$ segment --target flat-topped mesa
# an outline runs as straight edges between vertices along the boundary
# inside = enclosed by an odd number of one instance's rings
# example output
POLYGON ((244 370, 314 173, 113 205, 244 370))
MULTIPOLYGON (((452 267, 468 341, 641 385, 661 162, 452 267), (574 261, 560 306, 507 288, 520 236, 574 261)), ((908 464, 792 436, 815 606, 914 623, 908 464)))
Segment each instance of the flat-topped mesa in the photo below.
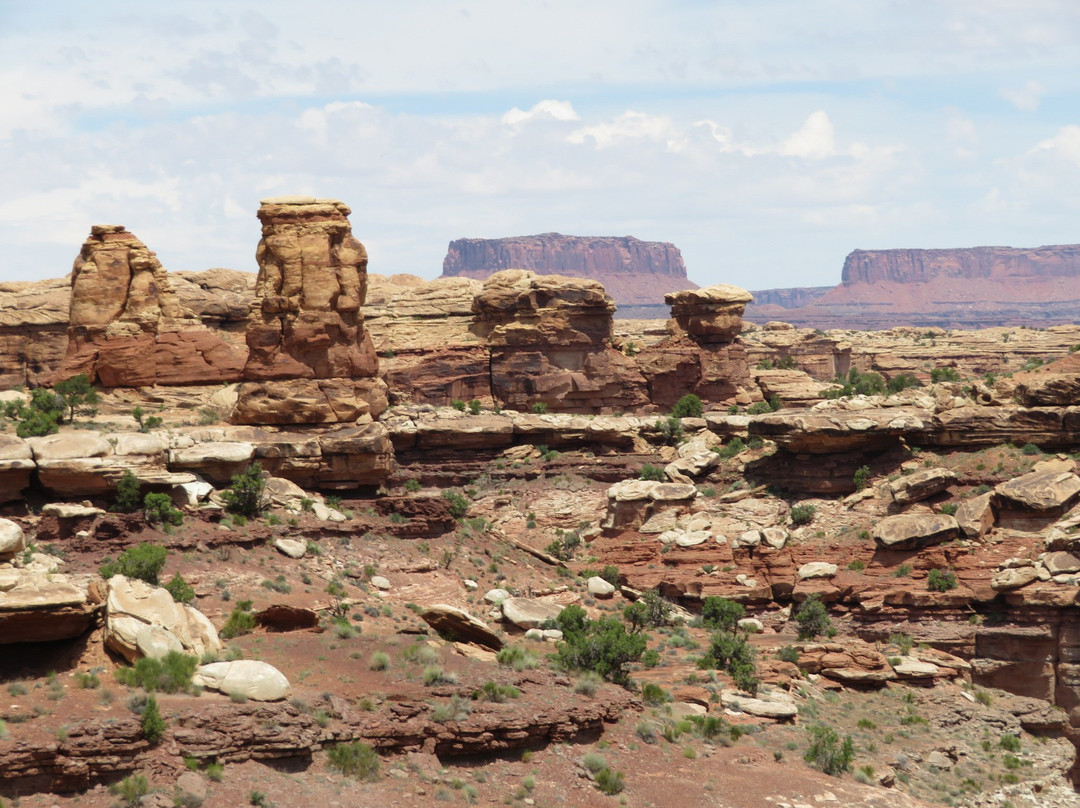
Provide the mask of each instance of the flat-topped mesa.
POLYGON ((642 241, 631 236, 615 237, 587 237, 545 233, 537 235, 489 239, 465 238, 450 242, 443 266, 443 277, 460 276, 483 280, 500 271, 513 268, 531 270, 537 273, 588 278, 601 281, 618 305, 660 305, 663 293, 695 286, 687 280, 685 265, 679 249, 671 243, 642 241))
POLYGON ((595 413, 627 409, 648 404, 645 379, 631 358, 609 346, 615 305, 599 281, 553 275, 542 275, 526 270, 505 270, 490 277, 473 301, 473 333, 483 339, 490 354, 491 392, 502 405, 524 411, 541 404, 555 411, 595 413))
POLYGON ((243 365, 244 353, 208 330, 196 316, 182 307, 172 289, 167 274, 153 251, 121 225, 95 225, 74 263, 71 279, 67 354, 56 378, 63 379, 83 372, 94 382, 107 387, 132 387, 159 384, 202 384, 236 380, 243 365))
POLYGON ((367 254, 362 244, 353 237, 348 219, 350 209, 340 201, 297 196, 263 199, 258 212, 263 234, 255 253, 259 266, 252 320, 246 335, 249 353, 232 419, 235 423, 266 424, 331 423, 353 421, 365 415, 376 415, 386 407, 385 384, 377 380, 378 360, 360 310, 365 301, 367 254))
POLYGON ((731 285, 720 284, 698 289, 687 290, 666 294, 663 300, 671 306, 672 319, 668 321, 667 330, 675 338, 687 337, 702 344, 724 344, 734 342, 742 328, 742 316, 747 304, 753 301, 752 295, 744 289, 731 285))

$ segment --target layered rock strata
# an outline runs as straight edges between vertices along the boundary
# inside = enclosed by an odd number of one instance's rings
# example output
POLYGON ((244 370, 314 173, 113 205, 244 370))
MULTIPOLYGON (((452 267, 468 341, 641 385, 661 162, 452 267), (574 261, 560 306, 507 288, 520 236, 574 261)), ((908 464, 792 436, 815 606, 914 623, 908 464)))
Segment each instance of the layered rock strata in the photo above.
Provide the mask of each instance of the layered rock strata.
POLYGON ((167 274, 154 253, 121 225, 95 225, 76 259, 71 278, 67 352, 59 375, 64 378, 83 373, 96 383, 106 387, 135 387, 159 384, 174 385, 203 384, 237 379, 245 354, 204 326, 200 320, 182 307, 172 289, 167 274))
POLYGON ((298 197, 281 197, 263 200, 257 214, 262 224, 262 237, 255 253, 260 269, 256 283, 253 320, 245 334, 249 351, 232 419, 237 423, 266 424, 329 423, 352 422, 365 415, 377 416, 386 406, 385 385, 377 379, 378 361, 361 312, 366 296, 367 250, 353 237, 348 219, 350 209, 340 201, 298 197))

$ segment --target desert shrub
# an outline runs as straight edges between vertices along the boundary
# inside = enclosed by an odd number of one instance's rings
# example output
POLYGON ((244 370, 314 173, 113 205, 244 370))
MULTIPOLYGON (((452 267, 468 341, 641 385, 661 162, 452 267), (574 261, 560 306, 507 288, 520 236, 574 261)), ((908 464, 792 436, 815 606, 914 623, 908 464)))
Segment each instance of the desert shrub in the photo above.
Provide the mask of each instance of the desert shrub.
POLYGON ((715 668, 724 670, 731 675, 737 687, 755 695, 759 684, 756 674, 756 665, 753 651, 744 634, 719 631, 711 635, 709 648, 698 661, 698 666, 704 668, 715 668))
POLYGON ((1022 446, 1021 451, 1024 456, 1033 456, 1041 454, 1042 450, 1036 445, 1032 443, 1027 443, 1022 446))
POLYGON ((460 412, 464 412, 466 409, 466 403, 462 400, 453 399, 451 402, 451 407, 460 412))
POLYGON ((251 613, 252 601, 244 600, 237 603, 219 634, 223 639, 230 639, 250 633, 254 628, 256 623, 254 614, 251 613))
POLYGON ((673 407, 671 415, 676 418, 695 417, 700 418, 704 411, 701 399, 696 394, 686 394, 679 399, 673 407))
POLYGON ((702 621, 708 627, 734 633, 740 620, 745 616, 745 608, 737 602, 719 596, 710 596, 705 598, 702 609, 702 621))
POLYGON ((735 437, 730 440, 728 444, 724 445, 719 451, 720 456, 725 459, 733 457, 746 450, 746 445, 740 437, 735 437))
POLYGON ((854 757, 854 743, 849 735, 841 742, 837 733, 830 727, 819 725, 808 728, 812 740, 803 759, 814 765, 827 774, 837 776, 850 769, 851 763, 854 757))
POLYGON ((482 403, 478 400, 470 400, 468 403, 468 407, 470 414, 475 415, 480 414, 482 407, 482 403))
POLYGON ((420 491, 422 487, 420 481, 415 478, 409 478, 404 484, 404 490, 409 493, 414 493, 420 491))
POLYGON ((639 475, 639 479, 643 480, 665 482, 667 478, 663 467, 646 463, 642 467, 639 475))
POLYGON ((496 654, 496 661, 501 665, 509 667, 516 671, 522 671, 536 668, 539 664, 539 660, 536 655, 520 646, 505 646, 496 654))
POLYGON ((944 382, 957 382, 961 380, 959 372, 954 367, 940 367, 931 369, 931 380, 933 383, 944 382))
POLYGON ((663 419, 659 419, 655 422, 654 427, 660 433, 666 445, 676 445, 682 441, 684 437, 684 433, 680 419, 673 416, 663 419))
POLYGON ((384 671, 389 668, 390 660, 389 655, 384 652, 376 652, 372 654, 369 666, 370 670, 375 671, 384 671))
POLYGON ((614 795, 620 793, 625 787, 624 778, 621 773, 605 767, 594 774, 596 786, 601 792, 607 795, 614 795))
POLYGON ((176 603, 191 603, 195 598, 195 590, 190 586, 178 571, 164 587, 170 594, 176 603))
POLYGON ((126 778, 109 786, 109 793, 115 796, 120 800, 122 805, 132 808, 141 804, 144 797, 148 795, 150 791, 149 780, 143 775, 131 775, 126 778))
POLYGON ((142 712, 140 727, 142 736, 152 745, 156 745, 165 733, 167 725, 160 713, 155 697, 150 695, 142 712))
POLYGON ((378 779, 380 770, 380 762, 377 754, 371 746, 358 741, 350 743, 340 743, 331 748, 328 755, 328 765, 345 775, 364 781, 374 781, 378 779))
POLYGON ((252 462, 245 471, 232 476, 230 486, 223 494, 223 498, 229 511, 247 518, 255 518, 260 515, 263 496, 265 488, 265 482, 261 465, 257 462, 252 462))
POLYGON ((943 592, 958 588, 958 583, 957 578, 954 572, 950 571, 944 571, 935 568, 929 571, 927 579, 927 588, 932 591, 943 592))
POLYGON ((798 637, 802 640, 813 639, 821 635, 828 635, 833 629, 832 622, 828 616, 827 609, 817 593, 810 595, 798 608, 795 615, 795 620, 798 625, 798 637))
POLYGON ((456 519, 464 517, 468 512, 470 505, 470 500, 461 493, 448 489, 442 491, 441 497, 449 503, 451 516, 456 519))
POLYGON ((812 521, 816 512, 815 506, 808 504, 799 504, 792 507, 790 513, 790 517, 794 525, 798 526, 807 524, 812 521))
POLYGON ((108 562, 100 567, 100 574, 107 579, 117 574, 145 581, 153 585, 157 585, 160 572, 166 561, 167 552, 165 547, 144 542, 134 547, 124 550, 115 562, 108 562))
POLYGON ((521 691, 517 688, 511 685, 502 685, 490 680, 483 684, 480 688, 472 693, 472 699, 498 703, 502 703, 510 699, 514 699, 520 697, 521 691))
POLYGON ((863 490, 868 485, 871 475, 871 471, 868 465, 864 465, 857 469, 854 475, 854 483, 856 490, 863 490))
MULTIPOLYGON (((618 684, 625 684, 629 680, 627 665, 640 659, 646 649, 647 641, 644 635, 633 633, 627 633, 623 622, 612 616, 593 621, 583 618, 582 622, 558 620, 565 635, 553 659, 562 669, 592 671, 602 677, 618 684)), ((559 617, 563 616, 571 607, 567 607, 559 617)))
POLYGON ((117 483, 117 495, 110 510, 120 513, 130 513, 139 509, 141 503, 139 482, 136 476, 130 469, 126 469, 123 475, 117 483))
POLYGON ((654 649, 647 649, 642 655, 640 661, 643 667, 651 669, 656 667, 660 664, 661 658, 658 650, 654 649))
POLYGON ((605 565, 599 574, 599 577, 616 587, 620 586, 620 572, 618 567, 614 565, 605 565))
POLYGON ((909 635, 902 632, 898 632, 890 635, 888 639, 889 643, 897 647, 901 654, 908 655, 914 644, 914 639, 909 635))
POLYGON ((789 354, 782 357, 776 362, 776 366, 778 369, 789 370, 796 369, 797 365, 795 357, 789 354))
POLYGON ((774 411, 768 402, 762 401, 754 404, 747 408, 747 415, 753 415, 766 414, 774 411))
POLYGON ((68 410, 68 421, 74 421, 76 414, 92 415, 96 413, 94 407, 100 400, 98 392, 92 385, 89 378, 86 374, 79 374, 54 385, 54 391, 59 397, 61 406, 68 410))
POLYGON ((827 399, 845 398, 855 395, 879 395, 887 391, 883 377, 876 373, 862 373, 852 367, 846 378, 838 377, 833 382, 839 386, 825 391, 822 396, 827 399))
POLYGON ((535 402, 531 407, 531 412, 534 414, 546 414, 548 411, 548 404, 541 402, 535 402))
POLYGON ((658 706, 664 704, 669 700, 670 696, 661 686, 651 682, 646 684, 642 687, 641 694, 642 702, 647 706, 658 706))
POLYGON ((783 646, 779 652, 779 657, 782 661, 797 665, 799 661, 799 650, 793 646, 783 646))
POLYGON ((959 507, 957 503, 945 503, 940 506, 940 512, 943 514, 953 516, 957 511, 959 507))
POLYGON ((175 507, 171 498, 168 494, 151 492, 146 494, 143 500, 143 510, 146 521, 151 524, 170 525, 180 525, 184 519, 181 511, 175 507))
POLYGON ((1009 752, 1019 752, 1021 748, 1021 742, 1018 736, 1011 734, 1003 734, 1000 739, 999 743, 999 747, 1009 752))
POLYGON ((116 678, 122 684, 132 687, 141 687, 151 693, 156 692, 171 693, 184 692, 190 689, 193 675, 199 663, 198 657, 171 650, 163 658, 143 657, 138 659, 133 667, 116 670, 116 678))
POLYGON ((659 627, 667 625, 671 622, 672 604, 661 596, 654 590, 648 590, 638 600, 624 607, 623 617, 635 633, 646 627, 659 627))
POLYGON ((906 389, 923 386, 914 375, 909 373, 905 373, 888 379, 887 388, 888 393, 898 393, 906 389))

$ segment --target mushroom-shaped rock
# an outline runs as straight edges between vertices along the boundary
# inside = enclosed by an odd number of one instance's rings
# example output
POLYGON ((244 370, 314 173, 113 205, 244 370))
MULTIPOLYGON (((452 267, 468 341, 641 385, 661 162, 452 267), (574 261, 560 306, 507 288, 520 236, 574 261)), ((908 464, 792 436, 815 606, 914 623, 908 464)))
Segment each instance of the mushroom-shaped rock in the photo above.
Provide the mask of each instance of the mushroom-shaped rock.
POLYGON ((997 485, 995 491, 1004 503, 1023 510, 1041 512, 1064 512, 1080 495, 1080 477, 1070 472, 1060 471, 1041 471, 1029 473, 997 485))
POLYGON ((730 343, 737 337, 742 327, 742 317, 746 304, 753 301, 752 295, 744 289, 729 284, 719 284, 700 289, 680 291, 666 294, 665 301, 671 308, 672 320, 668 322, 668 332, 676 336, 687 336, 701 343, 712 344, 730 343))
POLYGON ((522 629, 537 628, 541 627, 546 621, 554 619, 561 613, 563 607, 556 603, 542 600, 519 597, 512 597, 504 600, 501 604, 504 619, 522 629))
POLYGON ((473 643, 497 651, 503 647, 503 640, 482 621, 462 609, 444 604, 437 604, 424 609, 420 614, 421 618, 441 634, 447 634, 459 641, 473 643))
POLYGON ((907 476, 901 477, 889 485, 890 492, 895 503, 902 505, 922 500, 941 492, 956 480, 956 474, 950 470, 943 468, 930 468, 917 471, 907 476))
POLYGON ((590 595, 601 598, 609 598, 614 594, 615 588, 610 582, 598 576, 591 576, 587 582, 587 588, 590 595))
POLYGON ((1039 577, 1037 568, 1033 566, 1025 566, 1023 567, 1004 569, 992 576, 990 584, 995 591, 1006 591, 1020 588, 1033 582, 1039 577))
POLYGON ((152 625, 173 636, 185 653, 201 656, 207 652, 218 652, 223 647, 215 628, 201 612, 190 606, 176 603, 168 591, 137 579, 130 579, 122 575, 114 575, 108 580, 105 617, 105 644, 132 662, 141 654, 140 636, 142 648, 175 648, 159 631, 148 635, 145 630, 152 625))
POLYGON ((838 565, 827 562, 809 562, 800 567, 797 574, 799 580, 804 580, 822 578, 833 578, 838 572, 838 565))
POLYGON ((211 663, 200 666, 193 677, 193 684, 234 696, 241 696, 258 701, 276 701, 286 698, 290 691, 290 684, 287 678, 276 668, 268 663, 255 660, 235 660, 237 661, 211 663))
POLYGON ((951 516, 943 514, 902 514, 882 519, 875 527, 873 533, 875 541, 883 548, 904 549, 913 549, 940 543, 953 538, 957 535, 959 527, 955 519, 951 516))
POLYGON ((0 518, 0 556, 4 557, 13 555, 25 549, 25 540, 22 528, 16 523, 8 519, 0 518))

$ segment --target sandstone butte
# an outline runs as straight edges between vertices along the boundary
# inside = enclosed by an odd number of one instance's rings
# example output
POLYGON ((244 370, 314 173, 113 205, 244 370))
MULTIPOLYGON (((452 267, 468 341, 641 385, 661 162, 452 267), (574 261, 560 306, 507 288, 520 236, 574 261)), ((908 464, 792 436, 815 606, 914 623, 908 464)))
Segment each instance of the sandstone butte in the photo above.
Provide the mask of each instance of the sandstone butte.
POLYGON ((1074 805, 1080 720, 1080 484, 1074 451, 1080 442, 1080 326, 970 331, 902 327, 880 332, 812 331, 777 321, 754 327, 742 319, 751 294, 730 285, 666 291, 666 320, 613 320, 616 304, 601 281, 511 268, 482 279, 371 275, 344 203, 293 196, 262 201, 257 276, 222 269, 169 274, 146 245, 119 225, 94 226, 67 281, 0 285, 0 366, 9 403, 25 402, 26 390, 84 372, 101 388, 101 403, 52 435, 18 438, 11 411, 0 434, 0 633, 8 700, 0 713, 0 793, 33 807, 64 801, 104 808, 147 783, 146 805, 333 804, 346 789, 367 802, 420 808, 434 800, 606 806, 620 788, 629 805, 934 805, 947 793, 958 805, 1074 805), (641 598, 652 605, 642 659, 626 666, 636 691, 548 658, 578 642, 562 610, 578 605, 590 619, 613 618, 641 598), (699 662, 714 640, 697 617, 717 596, 745 609, 737 629, 754 652, 752 676, 699 662), (164 725, 160 738, 142 727, 143 688, 131 682, 132 662, 173 652, 190 657, 193 683, 155 694, 164 725), (177 507, 179 526, 141 508, 114 510, 124 476, 177 507), (144 541, 167 551, 156 587, 115 562, 144 541), (232 513, 228 491, 255 461, 263 471, 255 518, 232 513), (813 744, 819 724, 853 738, 854 760, 828 774, 829 751, 813 744), (865 383, 874 374, 905 389, 846 396, 834 377, 865 383), (799 616, 818 601, 832 624, 801 638, 799 616), (701 398, 703 412, 668 417, 687 393, 701 398), (333 768, 354 758, 362 780, 333 768))
POLYGON ((1080 245, 1059 245, 1034 248, 986 247, 943 249, 857 250, 846 256, 840 286, 768 290, 753 293, 757 302, 746 315, 755 320, 778 319, 809 328, 883 329, 898 326, 936 326, 950 328, 982 328, 996 326, 1044 327, 1075 322, 1075 311, 1080 300, 1080 245))
POLYGON ((663 316, 662 303, 665 294, 698 287, 689 281, 681 253, 675 245, 664 242, 647 242, 631 237, 585 237, 546 233, 537 235, 488 239, 464 238, 451 241, 443 265, 443 277, 465 277, 483 280, 500 271, 508 269, 523 269, 542 274, 582 277, 600 281, 624 313, 619 316, 663 316))

